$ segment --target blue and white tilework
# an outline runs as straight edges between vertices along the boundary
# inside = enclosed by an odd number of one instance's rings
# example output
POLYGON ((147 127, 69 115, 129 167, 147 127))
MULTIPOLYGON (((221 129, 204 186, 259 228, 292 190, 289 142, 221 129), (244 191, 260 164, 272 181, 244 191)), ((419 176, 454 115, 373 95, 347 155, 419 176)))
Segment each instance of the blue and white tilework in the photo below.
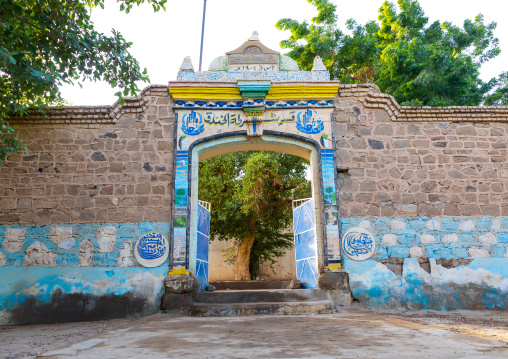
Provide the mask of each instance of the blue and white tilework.
MULTIPOLYGON (((175 216, 173 234, 173 266, 185 266, 186 260, 187 244, 186 237, 187 215, 187 209, 189 189, 188 174, 189 163, 188 165, 189 155, 187 150, 178 150, 176 156, 177 166, 176 166, 175 189, 175 216)), ((186 144, 179 143, 179 148, 184 148, 186 144)))
POLYGON ((180 71, 177 77, 177 81, 217 82, 235 82, 238 80, 245 80, 268 79, 275 82, 281 82, 292 81, 296 82, 303 81, 330 81, 330 75, 328 71, 293 71, 271 72, 236 72, 214 71, 203 71, 199 72, 185 71, 180 71))

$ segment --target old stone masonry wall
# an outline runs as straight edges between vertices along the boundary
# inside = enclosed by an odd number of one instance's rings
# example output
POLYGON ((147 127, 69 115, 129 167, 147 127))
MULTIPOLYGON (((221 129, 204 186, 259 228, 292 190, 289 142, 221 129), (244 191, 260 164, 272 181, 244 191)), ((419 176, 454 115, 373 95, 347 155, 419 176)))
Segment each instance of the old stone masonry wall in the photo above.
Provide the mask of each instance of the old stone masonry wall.
POLYGON ((161 265, 145 269, 135 257, 134 248, 139 238, 151 233, 158 233, 169 241, 172 204, 174 115, 167 86, 151 86, 143 91, 138 98, 127 99, 125 106, 83 107, 67 108, 51 111, 45 116, 38 114, 12 121, 28 148, 28 154, 8 157, 6 164, 0 167, 0 309, 0 324, 13 323, 32 323, 100 319, 150 313, 158 310, 162 293, 162 281, 168 270, 168 250, 161 247, 166 259, 161 265))
POLYGON ((342 85, 337 100, 335 118, 342 226, 342 233, 354 227, 367 229, 375 240, 375 251, 370 259, 356 262, 345 255, 345 267, 350 276, 351 289, 358 299, 373 306, 435 309, 508 308, 508 204, 506 192, 508 188, 507 153, 508 107, 494 107, 410 108, 398 106, 391 97, 380 93, 375 86, 350 86, 342 85))
MULTIPOLYGON (((158 310, 163 288, 162 282, 168 271, 174 229, 172 216, 175 199, 173 194, 175 129, 174 102, 166 86, 151 85, 136 98, 127 99, 125 105, 55 109, 45 116, 38 114, 12 121, 30 150, 24 156, 9 156, 0 173, 0 324, 50 322, 99 319, 151 313, 158 310)), ((341 85, 334 103, 334 132, 336 141, 334 153, 338 176, 342 249, 330 246, 333 255, 343 260, 342 268, 337 264, 326 269, 348 271, 352 294, 365 304, 380 307, 449 309, 462 308, 508 308, 508 203, 505 194, 508 188, 507 152, 508 107, 401 108, 390 96, 381 94, 375 86, 341 85), (344 237, 351 231, 357 257, 344 254, 344 237)))

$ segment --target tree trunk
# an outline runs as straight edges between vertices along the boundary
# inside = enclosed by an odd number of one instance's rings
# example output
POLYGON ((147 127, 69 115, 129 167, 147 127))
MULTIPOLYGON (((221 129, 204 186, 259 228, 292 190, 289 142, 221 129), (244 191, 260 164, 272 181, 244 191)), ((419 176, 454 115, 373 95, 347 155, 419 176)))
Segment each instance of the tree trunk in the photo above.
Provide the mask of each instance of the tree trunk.
POLYGON ((237 255, 234 266, 234 270, 235 280, 250 280, 250 270, 249 272, 250 256, 251 252, 255 239, 254 234, 243 239, 238 246, 238 250, 237 255))

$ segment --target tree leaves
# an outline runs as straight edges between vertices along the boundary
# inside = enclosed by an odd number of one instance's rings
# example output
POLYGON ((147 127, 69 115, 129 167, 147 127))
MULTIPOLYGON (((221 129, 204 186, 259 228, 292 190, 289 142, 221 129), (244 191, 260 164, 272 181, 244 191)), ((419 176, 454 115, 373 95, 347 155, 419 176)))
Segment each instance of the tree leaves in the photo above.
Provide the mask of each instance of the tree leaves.
POLYGON ((311 196, 310 184, 305 178, 306 169, 308 165, 306 161, 298 157, 279 153, 263 151, 259 152, 243 152, 227 154, 200 162, 199 173, 199 199, 212 202, 210 240, 224 240, 233 239, 239 242, 248 236, 254 233, 255 241, 251 255, 252 271, 260 262, 269 261, 274 257, 282 255, 285 249, 292 246, 292 235, 286 232, 291 231, 292 217, 291 203, 293 199, 306 198, 311 196))
MULTIPOLYGON (((150 82, 145 69, 142 73, 138 62, 128 51, 132 43, 126 41, 120 33, 114 30, 108 35, 96 31, 90 17, 90 8, 98 6, 104 9, 104 0, 0 0, 0 69, 0 122, 7 124, 7 118, 13 114, 28 115, 31 108, 43 108, 65 104, 58 87, 65 83, 73 84, 88 81, 106 81, 113 87, 120 87, 119 100, 123 104, 123 96, 136 95, 138 91, 137 82, 150 82)), ((5 127, 0 127, 0 164, 4 162, 6 156, 24 150, 22 141, 11 139, 11 133, 5 127)), ((146 3, 154 5, 155 12, 165 8, 166 0, 122 0, 119 5, 127 12, 135 5, 146 3)))
POLYGON ((350 33, 342 32, 336 22, 335 7, 329 0, 307 0, 318 9, 318 16, 313 18, 310 24, 290 19, 282 19, 275 25, 278 29, 292 31, 289 39, 281 42, 281 47, 291 50, 287 55, 295 59, 302 70, 310 70, 315 56, 319 55, 330 72, 332 77, 344 83, 375 83, 384 92, 392 95, 401 105, 427 105, 434 106, 467 105, 471 106, 486 103, 507 104, 502 94, 503 82, 502 77, 485 82, 479 78, 479 70, 482 64, 497 56, 500 52, 499 41, 494 35, 497 23, 486 24, 484 17, 480 14, 472 20, 465 20, 462 28, 447 22, 435 22, 429 25, 422 8, 417 0, 398 0, 396 5, 386 0, 380 8, 378 19, 362 25, 351 19, 347 21, 346 26, 350 33))

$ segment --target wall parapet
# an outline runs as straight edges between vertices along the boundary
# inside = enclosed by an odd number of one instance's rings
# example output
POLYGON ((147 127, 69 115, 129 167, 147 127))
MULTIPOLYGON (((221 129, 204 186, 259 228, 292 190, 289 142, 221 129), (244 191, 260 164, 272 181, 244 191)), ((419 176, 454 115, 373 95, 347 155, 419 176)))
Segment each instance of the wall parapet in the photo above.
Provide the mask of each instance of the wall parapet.
POLYGON ((31 111, 28 116, 14 116, 9 120, 16 123, 39 124, 51 123, 58 124, 113 124, 124 115, 130 113, 142 113, 148 108, 149 102, 149 98, 153 96, 169 96, 167 85, 149 85, 142 90, 138 96, 125 98, 125 102, 122 106, 117 100, 113 105, 95 106, 67 106, 59 108, 50 108, 44 111, 31 111))
POLYGON ((508 106, 448 106, 432 107, 428 106, 420 107, 400 106, 392 96, 381 93, 378 87, 373 84, 355 84, 351 85, 340 85, 339 90, 339 97, 346 98, 354 97, 358 99, 365 108, 377 109, 384 109, 389 114, 390 118, 393 122, 508 122, 508 106))

